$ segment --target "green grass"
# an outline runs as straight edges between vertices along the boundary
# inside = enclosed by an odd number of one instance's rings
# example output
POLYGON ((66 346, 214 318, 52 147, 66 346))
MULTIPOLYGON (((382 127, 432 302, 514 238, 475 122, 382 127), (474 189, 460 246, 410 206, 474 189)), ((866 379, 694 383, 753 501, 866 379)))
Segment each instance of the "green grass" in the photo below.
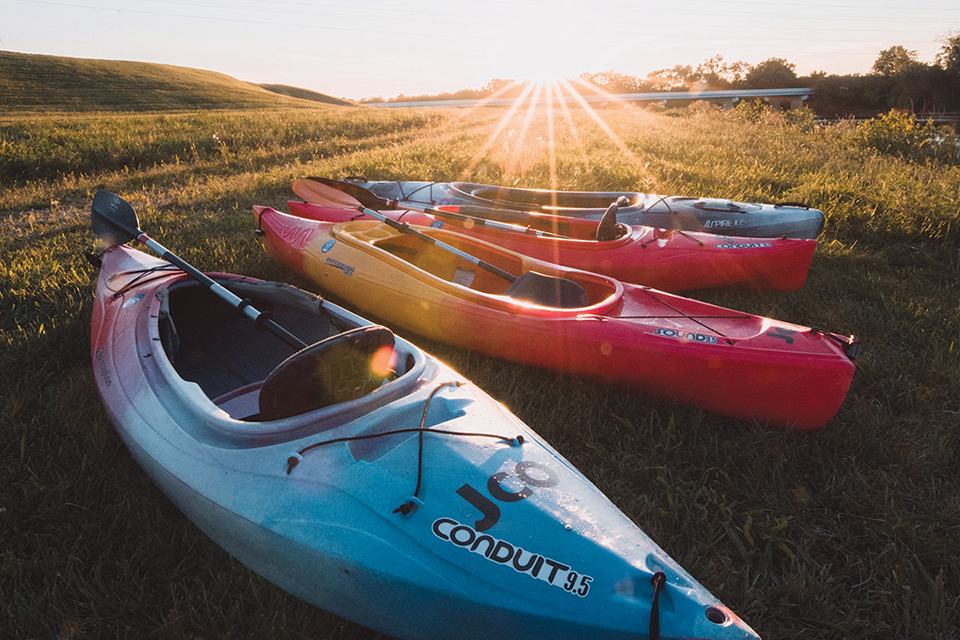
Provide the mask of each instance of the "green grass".
POLYGON ((317 102, 345 105, 349 103, 323 94, 274 85, 262 86, 241 81, 227 75, 204 70, 151 63, 74 58, 0 51, 0 109, 4 115, 19 112, 159 111, 200 109, 310 107, 317 102))
POLYGON ((374 638, 378 635, 300 602, 238 564, 195 529, 148 480, 116 437, 97 398, 90 367, 88 337, 95 270, 81 256, 95 245, 88 229, 91 196, 99 187, 117 192, 134 205, 148 233, 203 269, 238 272, 312 287, 272 263, 252 233, 252 204, 285 205, 293 178, 315 175, 471 181, 569 189, 639 189, 668 194, 723 196, 749 200, 804 200, 828 213, 827 227, 806 284, 800 292, 701 292, 698 297, 753 313, 861 336, 865 350, 846 402, 830 425, 815 433, 801 434, 723 419, 690 408, 488 358, 412 337, 508 406, 562 452, 691 573, 767 638, 953 638, 960 623, 960 287, 960 168, 881 154, 858 144, 848 125, 818 128, 706 109, 657 112, 611 108, 599 113, 624 146, 613 143, 591 118, 574 112, 575 133, 556 115, 556 178, 552 180, 546 115, 537 112, 525 131, 522 112, 487 145, 505 111, 389 111, 319 107, 312 109, 142 115, 28 116, 0 121, 0 590, 0 628, 14 638, 158 637, 163 638, 374 638))

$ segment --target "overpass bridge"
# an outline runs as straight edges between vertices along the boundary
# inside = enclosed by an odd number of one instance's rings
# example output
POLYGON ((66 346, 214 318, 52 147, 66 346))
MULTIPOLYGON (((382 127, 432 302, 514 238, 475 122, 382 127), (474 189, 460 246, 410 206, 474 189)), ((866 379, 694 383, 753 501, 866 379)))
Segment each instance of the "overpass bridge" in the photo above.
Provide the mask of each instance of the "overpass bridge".
MULTIPOLYGON (((549 98, 555 104, 580 102, 603 104, 622 101, 628 102, 649 103, 658 102, 665 105, 672 103, 679 105, 700 100, 731 108, 742 100, 760 99, 777 109, 788 110, 799 109, 814 91, 810 88, 783 88, 779 89, 734 89, 724 90, 660 92, 617 94, 591 94, 578 96, 554 93, 550 96, 541 93, 537 100, 545 101, 549 98)), ((495 99, 449 100, 367 103, 371 106, 381 108, 467 107, 480 106, 508 106, 515 102, 517 98, 493 98, 495 99)))

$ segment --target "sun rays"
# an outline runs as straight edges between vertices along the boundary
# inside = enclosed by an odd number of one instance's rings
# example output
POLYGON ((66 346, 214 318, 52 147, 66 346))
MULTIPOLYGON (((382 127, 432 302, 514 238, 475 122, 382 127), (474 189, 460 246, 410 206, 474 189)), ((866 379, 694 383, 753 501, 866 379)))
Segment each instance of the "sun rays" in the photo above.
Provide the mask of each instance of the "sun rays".
POLYGON ((529 81, 522 84, 512 83, 504 86, 478 104, 475 108, 492 105, 503 105, 506 109, 493 131, 461 173, 460 180, 469 180, 483 163, 490 163, 505 184, 516 184, 535 167, 545 161, 547 173, 540 186, 557 191, 560 187, 558 146, 572 147, 576 154, 578 167, 585 171, 590 170, 589 155, 584 145, 581 128, 577 124, 577 114, 582 111, 601 133, 605 142, 609 144, 635 168, 642 169, 645 165, 583 95, 585 93, 599 97, 603 103, 618 103, 630 108, 636 108, 593 84, 577 79, 560 79, 552 81, 529 81))

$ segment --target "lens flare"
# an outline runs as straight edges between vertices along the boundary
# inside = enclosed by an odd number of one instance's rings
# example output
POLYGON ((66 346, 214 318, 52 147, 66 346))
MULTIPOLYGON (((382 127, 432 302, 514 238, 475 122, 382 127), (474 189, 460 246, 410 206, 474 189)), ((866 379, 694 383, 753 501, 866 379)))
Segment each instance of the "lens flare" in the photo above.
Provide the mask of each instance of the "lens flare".
POLYGON ((372 357, 370 366, 371 370, 372 377, 386 377, 393 369, 396 358, 395 350, 390 346, 385 346, 379 348, 372 357))

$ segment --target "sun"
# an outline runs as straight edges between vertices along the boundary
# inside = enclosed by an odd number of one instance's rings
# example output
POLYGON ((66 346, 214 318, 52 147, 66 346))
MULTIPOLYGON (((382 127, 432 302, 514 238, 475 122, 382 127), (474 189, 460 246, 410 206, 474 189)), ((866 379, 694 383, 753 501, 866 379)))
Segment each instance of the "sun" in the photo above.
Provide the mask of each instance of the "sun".
POLYGON ((576 61, 570 59, 569 55, 556 49, 556 45, 544 46, 539 46, 531 42, 518 47, 515 51, 515 58, 510 62, 513 69, 514 77, 520 82, 529 82, 535 84, 557 84, 565 80, 576 78, 579 74, 574 70, 577 66, 576 61))
POLYGON ((534 68, 519 74, 518 75, 521 82, 528 82, 532 84, 549 85, 559 85, 562 81, 571 77, 571 74, 557 68, 552 68, 548 67, 534 68))

